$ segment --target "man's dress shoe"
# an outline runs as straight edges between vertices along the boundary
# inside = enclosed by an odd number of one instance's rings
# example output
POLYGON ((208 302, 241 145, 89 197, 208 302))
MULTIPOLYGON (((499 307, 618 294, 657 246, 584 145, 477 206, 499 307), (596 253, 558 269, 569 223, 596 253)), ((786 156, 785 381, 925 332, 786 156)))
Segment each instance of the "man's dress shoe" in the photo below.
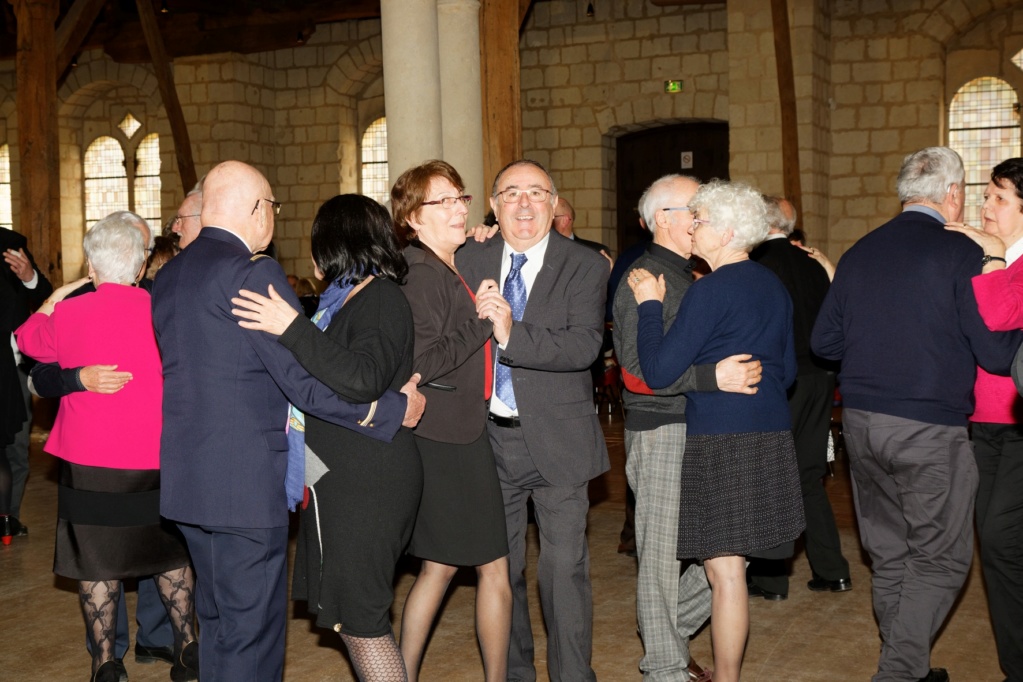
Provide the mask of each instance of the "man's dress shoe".
POLYGON ((923 677, 919 682, 950 682, 950 678, 946 669, 940 668, 931 668, 927 676, 923 677))
POLYGON ((748 584, 747 586, 749 597, 754 598, 760 597, 768 601, 783 601, 787 599, 789 595, 769 592, 754 584, 748 584))
POLYGON ((143 664, 148 664, 160 661, 174 665, 174 652, 172 646, 158 647, 148 647, 143 645, 136 641, 135 648, 135 662, 143 664))
POLYGON ((816 577, 807 582, 807 586, 811 591, 820 592, 828 591, 833 592, 841 592, 848 591, 852 589, 851 579, 828 580, 816 577))

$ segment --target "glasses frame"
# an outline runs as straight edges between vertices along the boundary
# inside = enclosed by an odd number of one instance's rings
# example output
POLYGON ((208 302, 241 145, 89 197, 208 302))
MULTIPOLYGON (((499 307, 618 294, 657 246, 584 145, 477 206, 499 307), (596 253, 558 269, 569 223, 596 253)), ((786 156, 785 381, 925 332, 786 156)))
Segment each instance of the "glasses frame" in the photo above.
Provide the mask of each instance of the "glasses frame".
POLYGON ((250 215, 255 214, 259 207, 259 202, 264 201, 271 204, 272 209, 275 215, 280 215, 281 209, 283 205, 282 203, 271 199, 259 198, 256 202, 250 214, 250 215))
POLYGON ((535 204, 542 203, 550 197, 554 195, 554 191, 543 188, 533 187, 528 189, 509 188, 496 193, 495 196, 500 198, 504 204, 513 204, 518 202, 521 194, 526 194, 528 201, 535 204), (540 198, 533 199, 532 193, 541 193, 540 198), (512 193, 516 196, 512 197, 509 193, 512 193))
POLYGON ((688 206, 683 206, 679 207, 664 207, 659 210, 666 211, 683 211, 692 212, 692 209, 688 206))
POLYGON ((471 204, 473 197, 472 195, 464 194, 456 197, 445 197, 441 199, 430 201, 425 201, 421 203, 421 206, 425 206, 438 205, 447 210, 455 209, 455 202, 460 202, 467 207, 471 204))
POLYGON ((198 218, 202 215, 200 214, 179 215, 175 215, 173 222, 176 223, 183 222, 184 219, 189 218, 198 218))

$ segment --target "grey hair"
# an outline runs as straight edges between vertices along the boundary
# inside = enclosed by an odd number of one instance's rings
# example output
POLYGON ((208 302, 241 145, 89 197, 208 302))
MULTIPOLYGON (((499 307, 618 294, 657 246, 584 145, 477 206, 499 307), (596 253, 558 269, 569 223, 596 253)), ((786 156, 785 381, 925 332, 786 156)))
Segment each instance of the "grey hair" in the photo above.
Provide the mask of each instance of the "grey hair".
POLYGON ((794 205, 790 204, 792 208, 792 218, 787 217, 782 208, 782 202, 786 201, 785 197, 764 195, 762 197, 765 203, 767 212, 767 219, 770 229, 777 229, 787 236, 791 235, 797 222, 798 216, 794 205))
POLYGON ((155 235, 151 227, 146 220, 136 213, 125 210, 123 211, 117 211, 108 215, 104 220, 114 218, 137 229, 145 228, 149 236, 148 244, 146 244, 146 248, 152 250, 155 245, 155 235))
POLYGON ((519 159, 508 164, 497 173, 492 186, 492 197, 496 197, 498 193, 498 188, 501 177, 512 168, 520 166, 532 166, 543 172, 547 178, 550 184, 552 196, 559 194, 552 177, 545 167, 537 161, 526 159, 519 159))
POLYGON ((922 149, 906 156, 898 175, 896 186, 900 201, 904 204, 913 202, 926 201, 936 204, 941 204, 953 183, 963 188, 965 173, 961 157, 953 150, 947 147, 937 146, 922 149))
POLYGON ((655 217, 658 210, 667 207, 668 195, 672 194, 674 183, 681 180, 688 180, 700 185, 702 181, 692 176, 677 174, 668 174, 657 179, 643 192, 638 203, 638 211, 649 231, 654 232, 656 228, 655 217))
POLYGON ((123 284, 134 284, 146 259, 146 248, 141 233, 135 224, 124 218, 119 211, 97 222, 85 236, 83 243, 85 254, 99 281, 123 284))
POLYGON ((734 232, 730 247, 747 252, 755 246, 764 241, 768 234, 767 207, 759 191, 744 183, 723 181, 715 179, 701 187, 689 203, 694 211, 701 211, 708 221, 709 227, 720 233, 730 229, 734 232))

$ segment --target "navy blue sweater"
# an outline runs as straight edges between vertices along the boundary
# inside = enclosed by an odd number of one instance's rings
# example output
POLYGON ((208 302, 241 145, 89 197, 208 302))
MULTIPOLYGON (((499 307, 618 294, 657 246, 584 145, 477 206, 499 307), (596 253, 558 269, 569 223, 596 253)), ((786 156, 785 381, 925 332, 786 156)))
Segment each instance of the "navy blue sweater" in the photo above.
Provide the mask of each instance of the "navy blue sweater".
POLYGON ((755 395, 724 392, 687 392, 686 414, 687 430, 689 434, 713 434, 786 431, 792 427, 786 392, 796 375, 791 298, 777 276, 765 267, 748 260, 723 266, 694 283, 683 298, 676 318, 666 334, 662 334, 662 303, 651 300, 640 305, 637 342, 641 369, 647 385, 655 389, 672 384, 690 365, 714 363, 735 354, 748 353, 762 362, 763 374, 755 395))
POLYGON ((1019 332, 995 333, 988 330, 979 315, 970 279, 981 272, 982 249, 966 236, 944 230, 942 222, 927 213, 909 209, 859 240, 842 258, 833 283, 819 313, 811 339, 812 350, 822 357, 841 361, 840 380, 844 406, 934 424, 963 427, 973 410, 973 389, 977 364, 994 374, 1006 375, 1023 337, 1019 332))

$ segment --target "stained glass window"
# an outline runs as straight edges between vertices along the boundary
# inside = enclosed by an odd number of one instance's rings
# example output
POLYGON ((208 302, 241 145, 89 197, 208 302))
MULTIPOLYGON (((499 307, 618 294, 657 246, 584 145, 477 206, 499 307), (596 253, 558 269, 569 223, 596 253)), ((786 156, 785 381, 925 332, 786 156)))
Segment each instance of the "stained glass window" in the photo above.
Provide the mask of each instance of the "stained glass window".
POLYGON ((161 188, 160 171, 161 165, 159 151, 159 138, 157 133, 151 133, 142 140, 137 149, 135 155, 134 202, 134 211, 144 218, 152 225, 158 226, 160 222, 160 192, 161 188))
POLYGON ((984 190, 990 178, 991 169, 1006 158, 1021 156, 1021 142, 1018 98, 1014 89, 1006 82, 994 77, 982 77, 969 82, 957 92, 951 103, 949 113, 949 145, 962 156, 966 173, 966 210, 964 219, 971 225, 979 225, 984 190))
POLYGON ((0 228, 13 229, 12 192, 11 191, 11 166, 9 145, 4 144, 0 146, 0 228))
POLYGON ((142 124, 129 113, 128 113, 118 126, 123 133, 125 134, 126 138, 130 140, 141 127, 142 124))
POLYGON ((387 155, 387 141, 386 118, 382 117, 372 123, 363 134, 361 148, 362 176, 362 193, 383 204, 389 200, 390 194, 387 155))
POLYGON ((124 153, 119 142, 111 136, 98 137, 87 149, 84 157, 85 197, 85 222, 87 231, 96 222, 114 211, 129 209, 127 176, 124 153))
POLYGON ((1023 50, 1019 51, 1011 60, 1015 65, 1021 69, 1023 69, 1023 50))

